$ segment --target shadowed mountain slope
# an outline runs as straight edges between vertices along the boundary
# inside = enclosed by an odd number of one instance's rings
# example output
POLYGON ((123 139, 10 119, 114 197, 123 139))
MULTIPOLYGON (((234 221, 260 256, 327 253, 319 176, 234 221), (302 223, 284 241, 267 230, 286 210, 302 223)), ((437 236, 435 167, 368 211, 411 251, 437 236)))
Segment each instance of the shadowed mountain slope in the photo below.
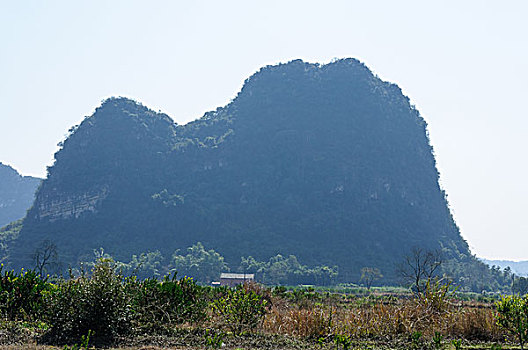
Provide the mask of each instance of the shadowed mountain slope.
POLYGON ((0 163, 0 227, 4 226, 13 221, 23 218, 33 202, 36 190, 42 180, 42 179, 29 176, 23 176, 10 166, 0 163))
POLYGON ((18 239, 10 254, 15 265, 25 264, 39 242, 49 238, 56 243, 63 263, 76 263, 95 248, 102 247, 119 258, 128 258, 133 253, 158 249, 168 256, 176 249, 185 248, 199 241, 221 253, 235 267, 243 256, 251 255, 263 260, 277 254, 293 254, 306 264, 338 265, 340 280, 357 280, 362 266, 379 267, 389 282, 396 279, 394 264, 414 246, 443 250, 448 257, 471 256, 451 216, 445 196, 438 183, 438 175, 424 120, 396 85, 382 81, 356 59, 344 59, 326 65, 310 64, 299 60, 263 68, 247 80, 237 97, 228 105, 186 125, 177 125, 168 116, 154 112, 129 99, 115 98, 107 100, 75 129, 65 142, 38 193, 34 205, 25 219, 18 239))

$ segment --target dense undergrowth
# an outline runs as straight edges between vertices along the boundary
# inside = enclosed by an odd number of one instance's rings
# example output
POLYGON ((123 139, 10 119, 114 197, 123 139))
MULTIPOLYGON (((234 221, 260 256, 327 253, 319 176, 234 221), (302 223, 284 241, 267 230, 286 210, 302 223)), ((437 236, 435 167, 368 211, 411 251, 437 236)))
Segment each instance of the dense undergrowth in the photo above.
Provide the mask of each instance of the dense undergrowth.
POLYGON ((324 348, 350 348, 356 342, 397 344, 402 343, 403 347, 426 348, 449 342, 503 342, 509 335, 497 325, 493 303, 459 299, 448 285, 431 284, 423 294, 407 295, 380 294, 358 295, 302 289, 290 290, 283 287, 268 288, 255 284, 241 285, 232 289, 225 287, 216 288, 199 286, 190 278, 177 278, 175 274, 161 279, 139 279, 121 275, 110 260, 103 259, 88 273, 75 277, 50 281, 33 271, 12 272, 0 270, 0 310, 2 318, 0 341, 5 344, 21 341, 4 335, 10 332, 31 331, 36 342, 51 344, 72 344, 89 334, 91 344, 110 346, 141 338, 145 342, 156 337, 169 339, 184 338, 196 346, 216 348, 235 339, 293 339, 324 348))

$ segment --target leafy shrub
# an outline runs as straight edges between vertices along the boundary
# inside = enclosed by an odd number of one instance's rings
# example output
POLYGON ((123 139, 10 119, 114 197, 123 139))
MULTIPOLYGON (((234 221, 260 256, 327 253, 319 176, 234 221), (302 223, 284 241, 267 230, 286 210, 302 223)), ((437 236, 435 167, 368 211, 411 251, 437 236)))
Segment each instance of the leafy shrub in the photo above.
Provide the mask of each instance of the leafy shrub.
POLYGON ((528 295, 524 297, 521 297, 517 295, 504 296, 500 301, 496 302, 496 314, 497 324, 502 328, 515 335, 517 338, 522 350, 524 344, 528 338, 528 295))
POLYGON ((38 319, 44 310, 44 304, 43 297, 51 287, 47 282, 47 278, 41 278, 38 273, 32 270, 22 271, 18 274, 13 271, 3 271, 3 264, 0 268, 0 312, 2 316, 8 320, 26 320, 33 321, 38 319))
POLYGON ((90 330, 86 336, 82 335, 80 343, 77 343, 71 346, 64 346, 63 350, 87 350, 89 349, 90 337, 94 334, 90 330))
POLYGON ((288 289, 284 286, 276 286, 272 289, 272 293, 274 297, 285 297, 287 290, 288 289))
POLYGON ((432 339, 434 347, 437 349, 439 349, 442 347, 442 343, 444 338, 442 334, 439 332, 435 332, 432 339))
POLYGON ((453 298, 456 290, 449 281, 445 282, 441 280, 436 280, 434 281, 428 280, 423 288, 422 294, 416 294, 415 299, 421 307, 432 313, 443 314, 447 312, 450 306, 450 302, 453 298))
POLYGON ((414 331, 410 336, 412 348, 420 348, 422 344, 422 339, 423 333, 419 331, 414 331))
POLYGON ((212 306, 214 312, 220 319, 221 323, 235 334, 240 334, 244 331, 254 329, 259 325, 266 313, 269 301, 262 295, 260 295, 248 285, 239 285, 234 289, 225 289, 225 294, 213 301, 212 306))
POLYGON ((218 349, 221 348, 224 343, 223 342, 225 335, 222 331, 206 329, 205 334, 205 343, 208 348, 218 349))
POLYGON ((47 320, 51 327, 48 336, 55 340, 61 341, 78 339, 92 331, 99 341, 109 342, 119 335, 123 335, 130 331, 131 321, 132 316, 129 299, 125 292, 123 277, 115 272, 112 260, 101 259, 93 269, 91 277, 84 275, 78 278, 60 282, 57 286, 56 291, 50 294, 48 299, 49 309, 47 320))
POLYGON ((339 349, 339 345, 342 345, 344 350, 348 350, 352 344, 352 340, 350 336, 342 334, 336 334, 334 340, 336 345, 336 349, 339 349))
POLYGON ((140 329, 162 333, 178 324, 199 322, 205 319, 206 315, 207 302, 205 296, 204 289, 196 284, 193 279, 187 277, 177 280, 175 273, 171 277, 166 275, 162 281, 154 279, 147 279, 143 281, 138 281, 134 278, 130 279, 127 285, 127 291, 132 297, 132 305, 134 312, 134 322, 140 329))

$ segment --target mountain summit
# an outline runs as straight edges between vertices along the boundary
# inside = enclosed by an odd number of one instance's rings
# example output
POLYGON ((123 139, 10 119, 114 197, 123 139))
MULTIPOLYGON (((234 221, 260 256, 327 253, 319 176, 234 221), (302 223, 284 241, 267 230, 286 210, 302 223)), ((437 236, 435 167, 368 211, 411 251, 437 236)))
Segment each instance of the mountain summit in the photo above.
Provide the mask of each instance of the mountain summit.
POLYGON ((438 175, 424 120, 396 85, 380 80, 364 65, 355 59, 343 59, 324 65, 306 63, 300 60, 263 68, 248 79, 235 99, 229 104, 185 125, 177 125, 167 115, 156 113, 133 101, 122 98, 109 98, 89 117, 76 127, 55 156, 55 162, 37 194, 35 202, 25 219, 11 257, 16 264, 28 264, 26 259, 41 241, 49 239, 56 243, 64 263, 75 263, 100 246, 119 258, 127 258, 134 253, 159 249, 164 255, 199 242, 216 250, 235 266, 243 255, 266 259, 277 254, 295 254, 303 263, 337 265, 342 281, 357 280, 362 266, 378 267, 389 281, 395 279, 394 264, 414 246, 443 250, 452 256, 471 255, 450 213, 445 196, 438 183, 438 175))

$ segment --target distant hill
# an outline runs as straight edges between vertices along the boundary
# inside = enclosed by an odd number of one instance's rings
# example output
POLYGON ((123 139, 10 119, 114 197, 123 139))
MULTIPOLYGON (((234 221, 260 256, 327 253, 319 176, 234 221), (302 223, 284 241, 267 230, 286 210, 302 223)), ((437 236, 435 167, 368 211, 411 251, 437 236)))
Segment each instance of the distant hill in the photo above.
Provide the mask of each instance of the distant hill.
POLYGON ((34 199, 35 193, 42 179, 29 176, 23 176, 10 166, 0 163, 0 228, 15 220, 22 219, 32 204, 34 199))
POLYGON ((10 260, 16 266, 30 264, 29 257, 40 242, 48 238, 57 245, 63 264, 74 264, 92 253, 92 249, 102 247, 119 259, 128 259, 131 254, 159 249, 166 257, 199 241, 223 255, 230 266, 238 266, 241 256, 252 256, 263 261, 277 254, 295 254, 304 264, 338 266, 340 281, 358 281, 363 266, 378 267, 388 283, 398 281, 395 266, 412 247, 441 250, 448 259, 474 261, 452 217, 444 193, 438 183, 438 173, 424 120, 398 86, 378 79, 365 65, 354 59, 343 59, 326 65, 310 64, 300 60, 263 68, 248 79, 240 92, 232 102, 186 125, 177 125, 167 116, 125 98, 110 98, 74 129, 55 156, 55 161, 37 194, 35 203, 24 220, 16 244, 12 246, 10 260))
POLYGON ((497 266, 501 268, 502 269, 509 267, 510 267, 511 271, 517 275, 517 276, 521 276, 528 277, 528 261, 521 261, 515 262, 517 261, 501 260, 495 260, 481 259, 482 261, 491 267, 492 266, 497 266))

